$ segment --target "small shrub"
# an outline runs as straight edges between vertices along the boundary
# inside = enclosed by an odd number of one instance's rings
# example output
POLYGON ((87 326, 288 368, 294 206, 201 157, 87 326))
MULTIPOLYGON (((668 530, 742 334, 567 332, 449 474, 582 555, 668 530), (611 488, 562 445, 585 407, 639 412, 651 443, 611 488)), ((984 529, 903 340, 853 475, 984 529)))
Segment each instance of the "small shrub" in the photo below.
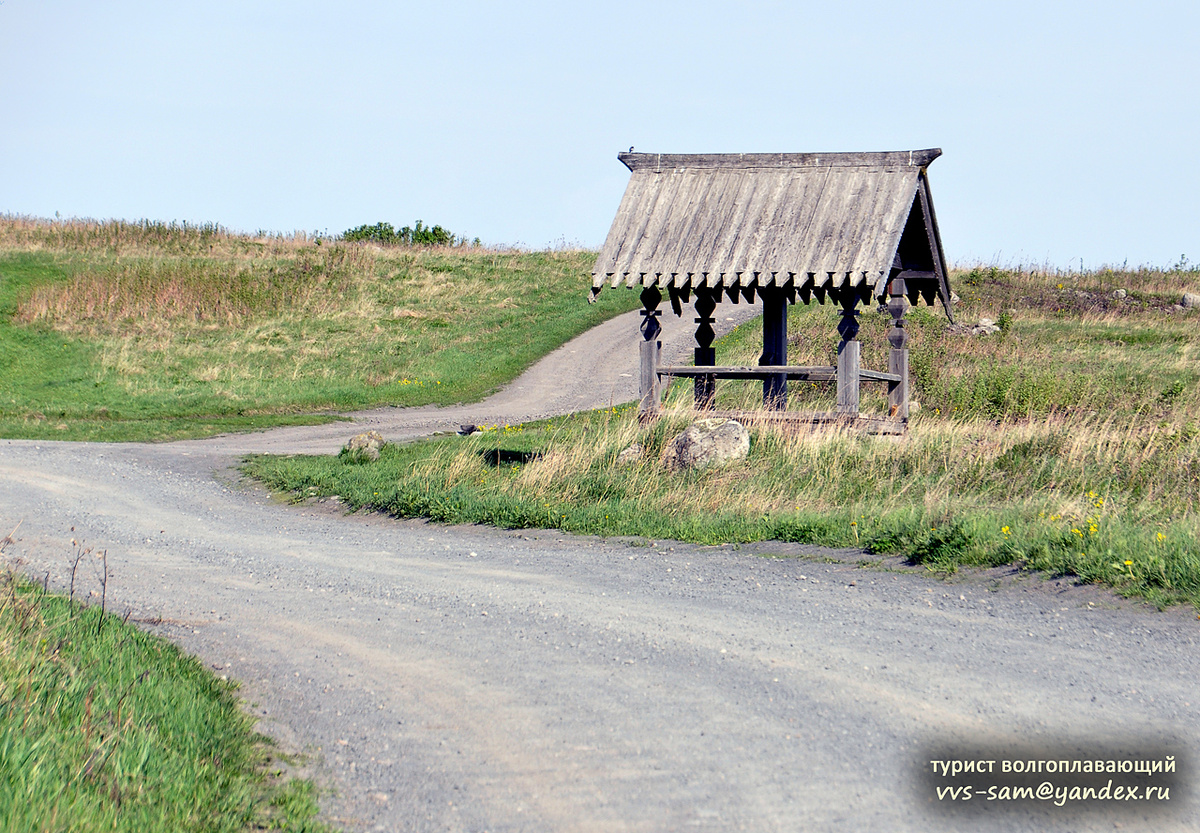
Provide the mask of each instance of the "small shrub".
POLYGON ((394 244, 398 242, 396 231, 390 223, 380 222, 373 225, 366 224, 350 229, 343 233, 342 238, 350 242, 373 242, 385 244, 394 244))
POLYGON ((1180 398, 1185 391, 1187 387, 1183 380, 1176 380, 1165 388, 1160 395, 1160 401, 1166 403, 1170 403, 1180 398))
POLYGON ((342 234, 342 239, 351 242, 372 242, 387 245, 430 246, 445 246, 462 245, 466 243, 466 237, 458 237, 440 225, 424 226, 422 220, 417 220, 413 227, 405 226, 398 231, 389 223, 379 222, 373 225, 362 225, 348 230, 342 234))
POLYGON ((928 534, 914 546, 909 557, 912 564, 925 564, 935 567, 953 564, 967 554, 973 543, 972 538, 958 521, 952 521, 948 525, 931 528, 928 534))

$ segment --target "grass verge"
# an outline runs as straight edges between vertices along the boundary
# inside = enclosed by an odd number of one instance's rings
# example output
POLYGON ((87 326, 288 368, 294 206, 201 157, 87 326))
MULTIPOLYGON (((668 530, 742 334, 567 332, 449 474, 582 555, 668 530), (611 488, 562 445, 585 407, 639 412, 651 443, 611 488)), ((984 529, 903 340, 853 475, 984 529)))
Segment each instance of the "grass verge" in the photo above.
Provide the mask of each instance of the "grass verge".
POLYGON ((248 830, 329 831, 314 819, 317 810, 312 783, 300 780, 281 781, 270 772, 271 751, 267 740, 253 731, 253 720, 239 708, 233 683, 222 681, 176 647, 94 607, 50 593, 7 570, 0 575, 0 829, 38 831, 225 831, 241 833, 248 830))
MULTIPOLYGON (((1177 310, 1171 303, 1197 276, 1152 274, 1062 276, 978 269, 956 276, 964 297, 956 312, 962 323, 988 316, 1003 321, 1001 332, 976 337, 921 308, 911 315, 913 387, 921 406, 903 440, 834 432, 794 434, 753 427, 750 458, 719 470, 671 475, 658 462, 665 443, 690 421, 688 386, 676 384, 668 394, 666 415, 651 427, 640 427, 628 407, 386 449, 378 463, 364 464, 343 458, 251 458, 245 471, 297 499, 339 494, 349 506, 453 523, 470 522, 510 527, 546 527, 599 535, 634 535, 709 543, 776 539, 899 554, 935 572, 951 572, 961 566, 1009 564, 1105 584, 1158 605, 1200 602, 1200 376, 1194 364, 1200 348, 1197 312, 1177 310), (636 441, 645 449, 639 462, 619 468, 616 455, 636 441)), ((791 310, 792 363, 828 363, 835 344, 836 312, 818 306, 791 310)), ((760 323, 751 321, 718 344, 718 363, 753 363, 761 344, 760 323)), ((863 315, 864 366, 885 368, 886 316, 863 315)), ((722 380, 717 395, 719 408, 761 408, 760 387, 722 380)), ((830 388, 793 385, 793 409, 829 408, 830 388)), ((864 396, 864 410, 885 408, 881 390, 864 396)))
POLYGON ((1194 510, 1200 450, 1196 435, 1164 428, 1150 432, 1116 431, 1110 424, 1070 425, 1054 418, 1001 431, 989 424, 918 422, 903 441, 837 432, 790 434, 753 427, 750 457, 719 470, 668 475, 657 461, 667 441, 691 420, 682 410, 644 429, 629 411, 617 409, 496 430, 468 438, 441 438, 385 449, 377 463, 361 463, 342 457, 254 457, 245 464, 246 472, 298 500, 338 494, 348 506, 449 523, 482 523, 508 528, 549 528, 605 536, 640 536, 708 543, 778 540, 836 546, 861 546, 871 552, 903 555, 935 572, 951 573, 959 567, 1009 564, 1109 585, 1162 606, 1184 601, 1200 606, 1200 528, 1194 510), (636 441, 645 449, 639 463, 619 468, 616 455, 636 441))
POLYGON ((594 253, 578 251, 518 252, 449 247, 416 248, 283 237, 234 235, 214 226, 78 221, 53 222, 0 216, 0 437, 121 441, 170 439, 332 420, 332 412, 386 405, 407 406, 474 401, 497 389, 560 344, 638 302, 632 293, 608 293, 595 305, 585 303, 594 253))

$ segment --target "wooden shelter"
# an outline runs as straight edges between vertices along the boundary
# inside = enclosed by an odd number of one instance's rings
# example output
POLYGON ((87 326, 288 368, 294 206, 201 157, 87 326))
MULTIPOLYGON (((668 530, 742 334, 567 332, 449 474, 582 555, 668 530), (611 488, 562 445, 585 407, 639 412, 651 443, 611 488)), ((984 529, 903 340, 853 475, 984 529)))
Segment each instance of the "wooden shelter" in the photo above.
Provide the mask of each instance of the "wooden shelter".
POLYGON ((617 157, 631 170, 631 178, 593 272, 592 298, 606 285, 640 286, 643 309, 639 412, 649 417, 659 408, 662 377, 694 377, 696 408, 711 410, 716 378, 761 379, 766 409, 786 410, 788 380, 837 382, 837 413, 808 415, 816 421, 859 419, 859 382, 887 382, 890 426, 902 430, 908 418, 908 356, 904 316, 910 302, 941 303, 952 320, 947 270, 926 174, 927 166, 942 153, 939 149, 879 153, 731 154, 690 155, 623 153, 617 157), (837 367, 790 366, 787 362, 787 304, 815 299, 841 306, 837 367), (763 353, 756 367, 716 366, 712 312, 725 299, 763 303, 763 353), (658 309, 664 290, 677 317, 694 298, 697 328, 694 367, 661 366, 658 309), (859 304, 886 303, 893 320, 887 372, 860 368, 859 304))

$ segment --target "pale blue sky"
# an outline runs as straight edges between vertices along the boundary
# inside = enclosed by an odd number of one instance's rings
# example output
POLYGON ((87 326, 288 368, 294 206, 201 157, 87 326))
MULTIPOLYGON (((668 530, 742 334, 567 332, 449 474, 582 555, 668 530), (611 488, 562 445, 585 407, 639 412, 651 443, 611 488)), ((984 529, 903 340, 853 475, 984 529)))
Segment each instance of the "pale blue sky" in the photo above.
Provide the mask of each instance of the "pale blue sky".
POLYGON ((1200 261, 1200 8, 1193 2, 968 2, 710 3, 253 2, 160 3, 5 0, 0 4, 0 77, 4 118, 0 136, 0 213, 217 222, 235 230, 328 231, 384 220, 403 226, 419 218, 490 243, 540 248, 561 242, 600 246, 629 176, 615 155, 633 145, 646 152, 801 152, 943 148, 929 172, 947 254, 955 263, 1031 261, 1064 267, 1174 263, 1182 252, 1200 261))

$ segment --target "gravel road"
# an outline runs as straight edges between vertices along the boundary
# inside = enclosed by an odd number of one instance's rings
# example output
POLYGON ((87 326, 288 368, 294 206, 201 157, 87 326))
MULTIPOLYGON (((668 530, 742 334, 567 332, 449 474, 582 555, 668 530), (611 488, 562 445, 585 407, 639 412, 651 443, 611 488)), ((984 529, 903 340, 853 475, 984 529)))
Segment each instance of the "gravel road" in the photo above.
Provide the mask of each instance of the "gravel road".
MULTIPOLYGON (((384 409, 341 424, 157 445, 0 441, 0 522, 20 527, 9 550, 30 574, 65 589, 73 538, 109 556, 109 605, 166 634, 222 673, 238 679, 264 731, 311 756, 313 773, 332 790, 322 802, 328 819, 348 830, 487 831, 831 831, 1200 829, 1193 764, 1200 733, 1200 625, 1193 610, 1149 611, 1092 588, 995 571, 943 581, 906 569, 894 559, 861 567, 862 553, 773 544, 711 547, 604 540, 549 532, 512 532, 345 515, 332 503, 288 506, 241 480, 233 466, 247 451, 330 452, 368 426, 395 440, 473 422, 508 422, 633 398, 635 322, 628 315, 569 344, 505 391, 479 405, 444 409, 384 409), (1178 767, 1169 800, 1055 805, 1053 801, 938 803, 928 778, 930 757, 975 760, 1012 747, 1029 757, 1174 756, 1178 767)), ((692 324, 667 318, 670 347, 692 324)), ((98 589, 93 557, 85 586, 98 589)))

